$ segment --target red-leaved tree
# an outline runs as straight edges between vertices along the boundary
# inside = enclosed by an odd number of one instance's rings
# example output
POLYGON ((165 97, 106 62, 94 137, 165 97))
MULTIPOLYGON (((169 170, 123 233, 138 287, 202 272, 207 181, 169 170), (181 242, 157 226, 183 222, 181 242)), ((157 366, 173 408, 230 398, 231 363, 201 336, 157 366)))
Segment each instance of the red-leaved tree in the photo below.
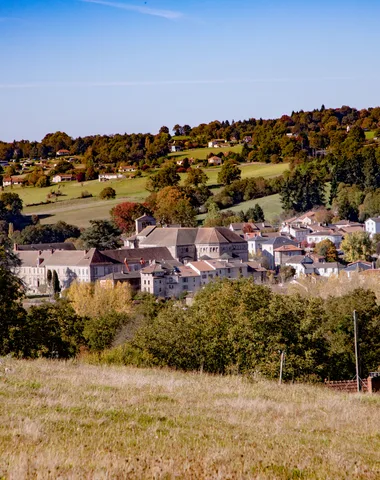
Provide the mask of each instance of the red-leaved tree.
POLYGON ((135 224, 135 220, 141 216, 146 214, 151 215, 152 213, 147 204, 143 203, 125 202, 115 206, 111 211, 111 216, 114 222, 118 227, 121 230, 125 233, 130 233, 134 231, 135 224))

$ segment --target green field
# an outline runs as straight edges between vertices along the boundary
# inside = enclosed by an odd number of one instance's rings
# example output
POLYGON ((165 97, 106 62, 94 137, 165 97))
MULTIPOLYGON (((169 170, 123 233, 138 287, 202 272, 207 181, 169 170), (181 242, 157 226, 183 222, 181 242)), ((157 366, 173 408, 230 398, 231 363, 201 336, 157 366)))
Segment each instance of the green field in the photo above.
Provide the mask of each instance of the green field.
MULTIPOLYGON (((239 167, 241 170, 241 177, 244 178, 257 177, 261 177, 268 178, 278 176, 284 173, 284 171, 288 170, 288 164, 272 164, 252 163, 250 164, 240 164, 239 167)), ((217 184, 217 178, 220 167, 211 167, 203 169, 209 178, 208 185, 213 185, 217 184)))
MULTIPOLYGON (((37 214, 41 217, 41 224, 54 223, 59 220, 82 227, 88 227, 90 219, 99 220, 109 218, 109 212, 112 207, 122 201, 141 201, 150 194, 145 189, 147 177, 139 178, 118 180, 102 183, 96 180, 82 183, 72 182, 61 184, 61 191, 65 194, 55 203, 24 208, 24 215, 37 214), (115 200, 101 201, 98 197, 101 190, 106 187, 110 186, 115 189, 117 196, 115 200), (93 194, 93 198, 77 199, 85 190, 93 194)), ((263 176, 267 178, 280 175, 288 168, 287 164, 244 164, 240 166, 243 178, 263 176)), ((12 191, 19 194, 25 204, 42 202, 46 200, 46 195, 52 190, 57 190, 57 186, 44 188, 28 187, 13 187, 12 191)), ((217 185, 217 177, 220 167, 211 167, 204 169, 209 178, 208 185, 217 185)), ((233 207, 241 209, 250 208, 244 206, 233 207)), ((187 174, 181 174, 183 180, 187 174)), ((4 191, 11 191, 9 186, 4 191)), ((274 210, 276 213, 278 208, 274 206, 274 210)), ((270 210, 268 206, 268 216, 270 210)))
POLYGON ((380 478, 380 426, 377 420, 380 407, 380 395, 334 393, 324 387, 298 384, 280 385, 248 376, 222 376, 159 370, 85 365, 79 361, 19 361, 5 358, 0 366, 0 479, 168 479, 230 479, 293 480, 298 479, 333 480, 375 480, 380 478))
MULTIPOLYGON (((225 210, 230 210, 234 212, 238 212, 243 211, 245 212, 256 204, 258 204, 262 207, 267 221, 272 221, 278 218, 278 217, 283 211, 281 203, 279 194, 277 194, 268 196, 252 200, 246 201, 228 208, 225 210)), ((202 214, 197 216, 197 220, 204 220, 207 214, 202 214)))
POLYGON ((374 139, 375 135, 375 131, 366 131, 365 134, 366 140, 370 140, 374 139))
POLYGON ((168 155, 169 157, 184 158, 186 157, 191 158, 202 160, 206 159, 210 153, 217 154, 221 152, 229 152, 240 153, 242 150, 242 145, 236 145, 231 147, 215 148, 201 148, 186 150, 180 152, 172 153, 168 155))

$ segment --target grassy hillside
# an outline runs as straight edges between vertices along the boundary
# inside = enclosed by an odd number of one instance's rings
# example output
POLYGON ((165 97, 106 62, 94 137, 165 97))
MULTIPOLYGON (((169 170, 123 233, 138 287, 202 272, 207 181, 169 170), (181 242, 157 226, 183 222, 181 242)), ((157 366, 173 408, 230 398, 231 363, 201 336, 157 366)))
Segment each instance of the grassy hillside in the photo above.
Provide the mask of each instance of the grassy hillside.
POLYGON ((49 361, 6 361, 0 367, 1 394, 0 399, 0 478, 37 478, 104 479, 108 478, 169 479, 220 478, 287 479, 377 479, 380 475, 380 426, 376 420, 380 405, 380 396, 334 394, 323 387, 284 385, 235 377, 223 377, 167 371, 127 368, 86 366, 80 364, 49 361))
MULTIPOLYGON (((65 194, 55 203, 25 208, 24 213, 28 215, 37 214, 41 217, 41 223, 53 223, 60 220, 83 227, 89 226, 89 219, 107 219, 111 208, 122 201, 141 201, 150 193, 145 190, 147 176, 142 178, 118 180, 102 183, 96 180, 83 183, 83 187, 79 182, 68 182, 60 185, 61 191, 65 194), (105 186, 114 188, 117 194, 117 199, 109 201, 100 201, 98 195, 105 186), (83 190, 93 194, 94 198, 78 199, 83 190)), ((288 168, 288 164, 248 164, 241 166, 243 178, 263 176, 270 177, 280 175, 288 168)), ((46 196, 52 189, 57 190, 57 186, 44 188, 28 187, 15 187, 11 190, 20 195, 25 204, 35 203, 47 200, 46 196)), ((217 185, 217 176, 220 168, 216 167, 204 169, 209 178, 208 185, 217 185)), ((181 174, 183 180, 187 174, 181 174)), ((8 187, 4 191, 11 191, 8 187)))
MULTIPOLYGON (((279 216, 283 211, 279 193, 261 198, 247 201, 228 208, 225 210, 230 210, 235 212, 246 211, 250 208, 257 204, 258 204, 262 207, 267 221, 271 221, 279 216)), ((204 220, 207 214, 202 214, 197 216, 198 220, 204 220)))
POLYGON ((375 131, 366 131, 365 134, 366 140, 372 140, 375 136, 375 131))

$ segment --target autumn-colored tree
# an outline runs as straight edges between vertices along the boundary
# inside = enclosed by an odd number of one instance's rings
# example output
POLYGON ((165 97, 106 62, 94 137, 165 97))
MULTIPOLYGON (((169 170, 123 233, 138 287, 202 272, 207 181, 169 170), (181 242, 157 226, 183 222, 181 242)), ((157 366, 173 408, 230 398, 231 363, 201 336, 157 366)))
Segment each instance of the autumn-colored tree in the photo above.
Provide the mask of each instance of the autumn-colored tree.
POLYGON ((152 213, 147 204, 130 202, 124 202, 117 205, 110 211, 111 217, 114 222, 123 233, 129 233, 133 231, 134 227, 134 223, 137 218, 141 216, 146 214, 151 216, 152 213))
POLYGON ((346 235, 341 245, 341 249, 342 249, 344 253, 344 257, 347 262, 354 262, 360 260, 370 260, 372 255, 375 251, 374 244, 369 236, 369 234, 365 232, 355 232, 351 234, 346 235))
POLYGON ((326 239, 316 244, 314 250, 315 253, 325 258, 327 262, 337 262, 338 260, 338 253, 336 247, 333 242, 329 241, 331 240, 326 239))
POLYGON ((99 283, 94 284, 86 283, 73 283, 66 294, 74 309, 77 314, 84 317, 95 318, 102 317, 107 313, 126 314, 130 313, 132 304, 131 300, 132 298, 131 287, 126 283, 119 283, 114 286, 111 282, 102 287, 99 283))
POLYGON ((195 218, 196 212, 192 206, 189 199, 182 190, 176 187, 166 187, 156 194, 155 216, 161 224, 179 224, 184 227, 196 226, 197 223, 195 218))

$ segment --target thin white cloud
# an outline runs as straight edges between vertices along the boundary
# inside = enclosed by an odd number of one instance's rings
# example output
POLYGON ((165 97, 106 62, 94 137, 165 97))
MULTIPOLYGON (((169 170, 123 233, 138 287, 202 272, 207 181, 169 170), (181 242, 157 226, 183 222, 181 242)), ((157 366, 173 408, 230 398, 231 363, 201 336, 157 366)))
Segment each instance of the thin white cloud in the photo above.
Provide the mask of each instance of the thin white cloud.
POLYGON ((92 3, 120 9, 137 12, 146 15, 156 16, 165 18, 171 20, 175 20, 184 17, 182 13, 178 11, 169 10, 161 9, 156 9, 145 6, 141 6, 130 4, 126 4, 122 3, 103 0, 79 0, 85 3, 92 3))
POLYGON ((225 84, 248 84, 271 83, 309 83, 325 81, 344 81, 357 80, 360 78, 354 77, 313 77, 309 78, 238 78, 224 79, 174 80, 152 81, 126 81, 104 82, 44 82, 22 83, 6 83, 0 84, 0 89, 30 89, 53 88, 95 88, 132 87, 147 86, 145 87, 156 86, 187 85, 202 85, 225 84))

